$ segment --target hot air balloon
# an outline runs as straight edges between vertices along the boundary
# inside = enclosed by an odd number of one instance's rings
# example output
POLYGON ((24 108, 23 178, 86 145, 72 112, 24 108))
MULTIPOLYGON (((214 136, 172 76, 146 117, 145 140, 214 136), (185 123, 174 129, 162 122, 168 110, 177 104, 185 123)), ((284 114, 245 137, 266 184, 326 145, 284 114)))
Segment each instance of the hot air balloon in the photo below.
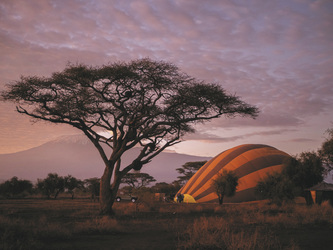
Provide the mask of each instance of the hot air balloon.
POLYGON ((254 191, 258 182, 264 180, 267 175, 276 172, 281 172, 284 167, 284 163, 290 156, 286 153, 268 145, 256 144, 245 144, 232 148, 221 153, 209 161, 199 169, 185 185, 176 193, 191 196, 195 202, 218 202, 218 198, 211 184, 212 180, 224 169, 229 171, 233 171, 239 178, 238 184, 235 196, 231 197, 225 197, 224 202, 241 202, 259 200, 260 196, 254 191))

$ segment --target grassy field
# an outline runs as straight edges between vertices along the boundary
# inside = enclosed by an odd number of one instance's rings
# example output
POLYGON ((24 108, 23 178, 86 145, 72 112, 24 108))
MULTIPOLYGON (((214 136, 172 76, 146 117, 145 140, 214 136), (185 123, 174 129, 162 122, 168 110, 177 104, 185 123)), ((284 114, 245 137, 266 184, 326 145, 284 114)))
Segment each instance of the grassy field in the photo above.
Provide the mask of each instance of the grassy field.
POLYGON ((333 243, 333 209, 328 203, 308 207, 303 204, 288 204, 280 207, 266 203, 238 204, 226 204, 221 207, 216 204, 184 204, 158 203, 146 200, 136 203, 115 203, 116 216, 112 218, 98 215, 98 204, 86 199, 79 199, 73 200, 67 199, 57 200, 23 199, 21 200, 0 200, 0 249, 302 249, 332 249, 333 243))

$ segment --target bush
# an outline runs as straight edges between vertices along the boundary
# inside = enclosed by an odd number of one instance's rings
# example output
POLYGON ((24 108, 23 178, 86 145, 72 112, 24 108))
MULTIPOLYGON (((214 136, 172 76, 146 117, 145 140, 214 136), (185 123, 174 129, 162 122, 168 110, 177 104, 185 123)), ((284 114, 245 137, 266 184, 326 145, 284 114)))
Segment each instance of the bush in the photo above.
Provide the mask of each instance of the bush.
POLYGON ((7 198, 23 198, 32 193, 33 187, 33 186, 31 182, 27 180, 21 180, 17 178, 19 177, 14 176, 14 177, 1 184, 0 185, 0 196, 7 198))
POLYGON ((271 175, 268 175, 266 179, 257 183, 256 191, 262 198, 269 199, 272 203, 276 204, 281 205, 283 201, 290 201, 294 199, 294 191, 293 193, 294 186, 290 179, 280 173, 275 173, 271 175))

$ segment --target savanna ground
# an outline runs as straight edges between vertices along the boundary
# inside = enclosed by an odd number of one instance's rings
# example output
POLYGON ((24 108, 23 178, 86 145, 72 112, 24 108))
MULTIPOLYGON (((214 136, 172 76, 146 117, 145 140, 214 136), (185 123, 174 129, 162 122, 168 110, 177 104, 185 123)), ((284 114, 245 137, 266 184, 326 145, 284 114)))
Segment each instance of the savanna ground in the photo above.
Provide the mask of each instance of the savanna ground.
POLYGON ((248 204, 226 204, 222 206, 215 204, 180 204, 156 202, 148 199, 134 203, 126 202, 116 203, 114 207, 116 213, 115 217, 99 216, 98 203, 87 199, 66 199, 54 200, 32 199, 21 199, 19 200, 0 200, 0 249, 160 249, 304 249, 332 249, 333 243, 333 209, 328 203, 308 207, 304 204, 296 203, 279 206, 268 204, 264 202, 248 204))

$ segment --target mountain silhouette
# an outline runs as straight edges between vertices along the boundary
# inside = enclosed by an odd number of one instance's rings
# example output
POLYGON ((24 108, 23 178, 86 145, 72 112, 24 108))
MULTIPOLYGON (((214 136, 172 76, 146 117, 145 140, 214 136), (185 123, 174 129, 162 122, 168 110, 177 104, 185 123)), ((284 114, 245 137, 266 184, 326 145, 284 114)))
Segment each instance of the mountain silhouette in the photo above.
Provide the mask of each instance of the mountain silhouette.
MULTIPOLYGON (((73 136, 64 136, 34 148, 10 154, 0 154, 0 182, 4 181, 16 176, 21 179, 25 179, 35 181, 39 178, 45 178, 48 173, 56 173, 62 177, 69 174, 81 180, 94 177, 101 177, 104 169, 104 164, 97 150, 89 140, 84 135, 75 135, 73 136)), ((165 151, 156 156, 153 160, 142 168, 141 172, 150 174, 159 182, 165 182, 170 183, 177 179, 178 174, 176 168, 180 167, 187 162, 196 161, 202 161, 209 160, 209 157, 201 157, 165 151)), ((139 152, 140 148, 133 148, 126 153, 122 160, 122 165, 125 166, 130 163, 139 152)))

